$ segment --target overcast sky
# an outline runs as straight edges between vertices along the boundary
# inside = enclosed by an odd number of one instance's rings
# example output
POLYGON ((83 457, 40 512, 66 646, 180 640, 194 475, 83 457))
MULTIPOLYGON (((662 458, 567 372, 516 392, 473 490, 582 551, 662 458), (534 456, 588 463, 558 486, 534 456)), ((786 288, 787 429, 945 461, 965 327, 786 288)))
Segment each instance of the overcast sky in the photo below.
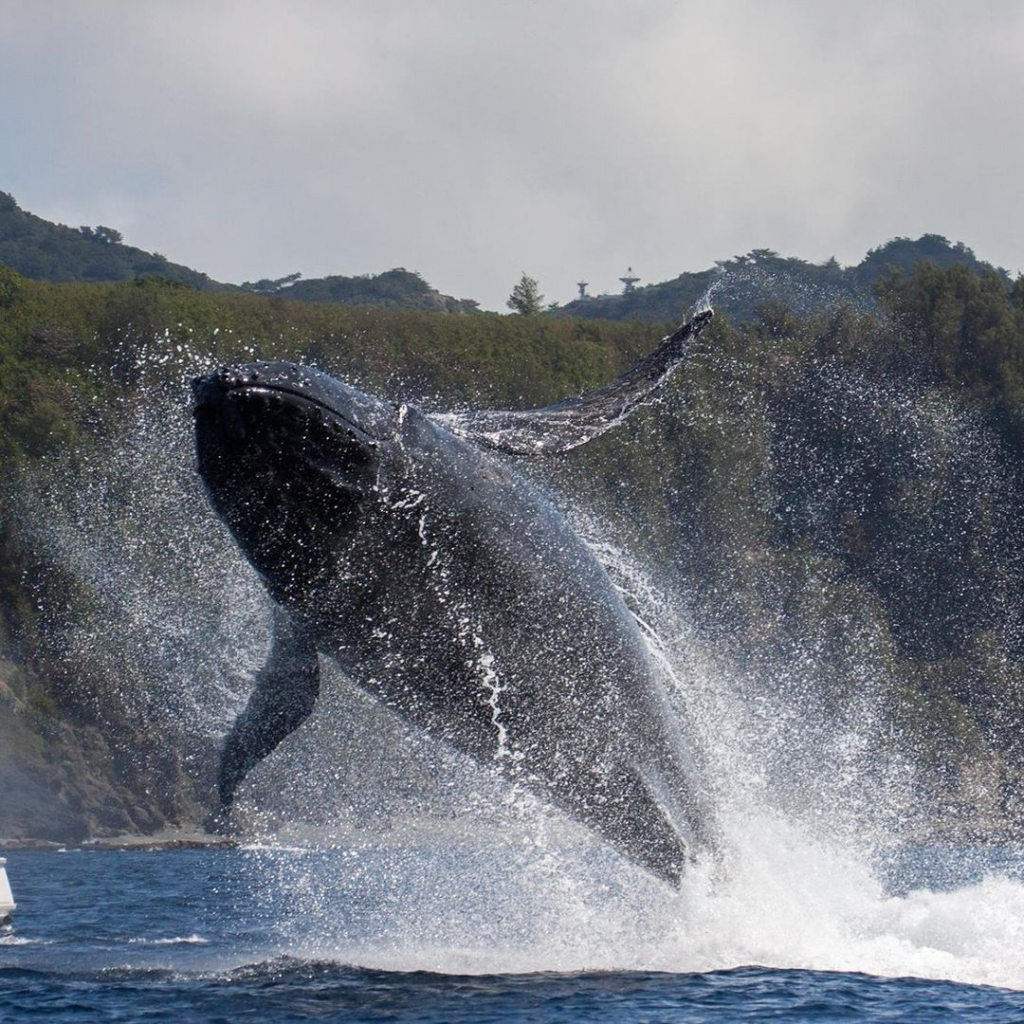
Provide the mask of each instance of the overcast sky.
POLYGON ((1016 271, 1024 264, 1024 2, 922 0, 627 0, 286 0, 0 0, 0 186, 30 212, 71 225, 106 224, 122 231, 126 241, 226 280, 376 272, 400 265, 419 272, 439 290, 500 309, 522 270, 537 278, 549 300, 567 301, 582 276, 595 292, 615 290, 628 264, 647 284, 760 246, 819 262, 833 255, 846 264, 893 236, 936 232, 968 244, 983 258, 1016 271))

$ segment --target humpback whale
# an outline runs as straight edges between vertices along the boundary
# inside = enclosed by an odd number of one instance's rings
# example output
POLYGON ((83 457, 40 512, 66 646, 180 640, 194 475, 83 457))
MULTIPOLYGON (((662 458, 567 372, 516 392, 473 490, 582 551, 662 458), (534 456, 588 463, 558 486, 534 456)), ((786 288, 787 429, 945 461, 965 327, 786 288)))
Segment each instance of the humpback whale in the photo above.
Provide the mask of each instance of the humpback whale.
POLYGON ((254 362, 226 367, 193 381, 197 463, 210 502, 259 574, 275 604, 274 645, 247 704, 225 739, 218 776, 220 804, 227 812, 245 775, 309 716, 319 695, 319 655, 334 657, 351 680, 412 723, 483 764, 491 765, 589 828, 634 862, 674 883, 710 831, 705 799, 669 698, 631 613, 592 553, 543 493, 497 455, 561 452, 593 439, 619 423, 663 383, 713 316, 709 309, 682 326, 636 366, 602 389, 540 409, 428 415, 413 406, 387 403, 314 369, 285 362, 254 362))

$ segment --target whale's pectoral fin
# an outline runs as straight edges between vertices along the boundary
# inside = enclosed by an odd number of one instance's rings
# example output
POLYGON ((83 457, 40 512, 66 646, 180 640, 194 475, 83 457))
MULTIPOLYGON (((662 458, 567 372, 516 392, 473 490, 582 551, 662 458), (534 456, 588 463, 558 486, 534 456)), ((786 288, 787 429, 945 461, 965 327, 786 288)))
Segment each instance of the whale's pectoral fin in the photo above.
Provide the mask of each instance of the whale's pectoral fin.
POLYGON ((319 670, 317 648, 308 635, 283 612, 277 612, 275 619, 274 641, 269 659, 258 675, 256 686, 245 709, 235 722, 225 741, 218 772, 218 789, 222 808, 230 807, 237 787, 251 769, 278 746, 281 741, 302 724, 312 711, 319 692, 319 670))
POLYGON ((513 454, 547 454, 565 451, 588 442, 620 423, 666 381, 712 318, 713 312, 709 309, 696 315, 672 334, 663 339, 657 348, 631 369, 603 388, 542 408, 519 411, 484 410, 440 416, 439 420, 454 433, 486 447, 513 454))

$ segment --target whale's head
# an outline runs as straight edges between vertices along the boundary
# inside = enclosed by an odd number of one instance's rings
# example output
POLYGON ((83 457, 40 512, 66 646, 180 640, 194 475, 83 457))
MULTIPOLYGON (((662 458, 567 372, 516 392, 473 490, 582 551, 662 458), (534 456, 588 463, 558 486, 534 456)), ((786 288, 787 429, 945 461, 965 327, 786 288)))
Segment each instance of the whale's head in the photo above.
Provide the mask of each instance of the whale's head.
POLYGON ((393 407, 314 369, 276 360, 228 366, 193 381, 194 407, 198 468, 213 506, 231 530, 251 563, 263 576, 276 599, 295 604, 313 588, 318 576, 330 571, 336 552, 356 529, 376 486, 382 451, 394 438, 397 418, 393 407))

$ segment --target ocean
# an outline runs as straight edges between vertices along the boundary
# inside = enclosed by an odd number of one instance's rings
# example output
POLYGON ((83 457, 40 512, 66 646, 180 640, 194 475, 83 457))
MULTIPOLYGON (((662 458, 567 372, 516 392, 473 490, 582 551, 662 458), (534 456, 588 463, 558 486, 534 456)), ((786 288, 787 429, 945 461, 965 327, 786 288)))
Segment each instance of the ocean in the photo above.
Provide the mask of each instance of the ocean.
POLYGON ((740 884, 720 876, 694 905, 693 892, 674 895, 655 882, 639 897, 630 882, 617 890, 608 876, 585 891, 557 866, 540 881, 505 871, 492 848, 447 850, 426 843, 341 849, 87 850, 9 852, 8 870, 19 906, 13 931, 0 937, 0 1019, 109 1020, 581 1021, 948 1020, 1004 1021, 1024 1018, 1024 850, 935 847, 906 850, 873 867, 873 880, 814 873, 805 859, 806 887, 788 903, 768 884, 760 907, 750 874, 740 884))

